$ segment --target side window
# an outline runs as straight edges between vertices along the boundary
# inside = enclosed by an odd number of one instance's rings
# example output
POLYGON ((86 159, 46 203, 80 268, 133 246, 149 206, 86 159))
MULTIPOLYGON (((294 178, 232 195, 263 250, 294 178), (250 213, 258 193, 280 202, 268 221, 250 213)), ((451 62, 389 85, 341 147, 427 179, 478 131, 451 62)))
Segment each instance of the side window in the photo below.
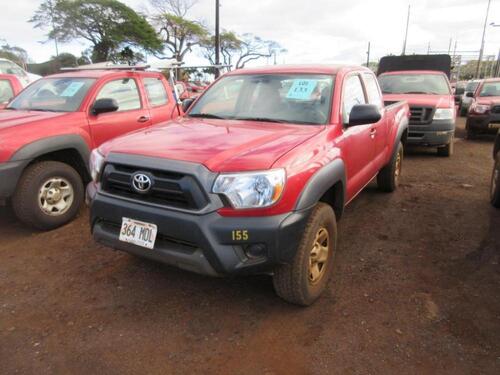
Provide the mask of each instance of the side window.
POLYGON ((368 73, 364 73, 364 77, 365 85, 368 97, 369 103, 377 106, 381 109, 383 103, 381 94, 376 80, 373 74, 368 73))
POLYGON ((143 80, 147 95, 150 103, 152 107, 164 105, 168 103, 168 97, 167 92, 161 79, 157 78, 144 78, 143 80))
POLYGON ((141 104, 139 92, 136 83, 134 79, 126 78, 109 82, 104 85, 97 96, 96 100, 104 98, 113 99, 117 101, 119 107, 118 111, 125 111, 139 109, 141 108, 141 104))
POLYGON ((366 104, 366 101, 362 85, 360 79, 359 75, 353 75, 346 78, 344 85, 343 96, 343 121, 345 124, 349 122, 349 116, 352 109, 355 105, 360 104, 366 104))
POLYGON ((14 95, 12 87, 9 81, 7 80, 0 80, 0 104, 2 104, 8 102, 14 95))

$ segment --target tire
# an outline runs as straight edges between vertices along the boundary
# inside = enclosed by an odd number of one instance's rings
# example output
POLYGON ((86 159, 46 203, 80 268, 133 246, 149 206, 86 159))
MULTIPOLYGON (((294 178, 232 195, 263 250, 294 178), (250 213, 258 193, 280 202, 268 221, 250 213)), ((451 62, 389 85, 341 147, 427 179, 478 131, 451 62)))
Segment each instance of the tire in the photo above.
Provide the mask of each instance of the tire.
POLYGON ((404 148, 402 142, 399 142, 396 151, 391 159, 390 163, 388 164, 380 170, 377 176, 377 183, 380 190, 387 192, 392 192, 396 190, 399 185, 402 168, 404 153, 404 148))
POLYGON ((475 133, 470 127, 468 122, 467 120, 465 128, 466 134, 465 139, 469 140, 473 140, 475 137, 475 133))
POLYGON ((64 225, 75 217, 83 201, 84 195, 84 189, 82 179, 76 170, 64 163, 52 161, 44 161, 29 166, 22 175, 17 186, 16 191, 12 199, 13 210, 19 220, 27 225, 40 230, 49 230, 64 225))
POLYGON ((278 266, 275 270, 273 278, 274 288, 278 296, 288 302, 303 306, 308 306, 318 299, 324 290, 331 275, 337 243, 337 230, 335 214, 330 205, 320 202, 314 208, 309 218, 293 261, 289 264, 278 266), (313 257, 313 250, 318 249, 317 242, 317 238, 323 239, 327 232, 327 242, 322 242, 324 250, 323 254, 326 257, 323 263, 317 262, 311 266, 311 259, 317 258, 318 252, 316 251, 313 257))
POLYGON ((440 147, 437 148, 437 152, 438 156, 446 157, 450 157, 453 155, 454 151, 454 139, 452 136, 452 139, 450 141, 446 146, 440 147))
POLYGON ((497 208, 500 208, 500 155, 497 155, 493 169, 491 181, 490 196, 490 201, 493 206, 497 208))

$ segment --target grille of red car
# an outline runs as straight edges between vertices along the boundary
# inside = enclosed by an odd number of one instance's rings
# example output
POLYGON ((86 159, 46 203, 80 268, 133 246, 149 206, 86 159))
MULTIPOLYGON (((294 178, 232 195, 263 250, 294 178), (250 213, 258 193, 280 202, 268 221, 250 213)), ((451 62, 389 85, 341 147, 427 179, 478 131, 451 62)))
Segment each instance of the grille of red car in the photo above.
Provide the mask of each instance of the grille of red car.
POLYGON ((160 205, 190 210, 198 210, 204 207, 209 203, 207 198, 202 189, 193 176, 175 172, 146 169, 121 165, 111 164, 107 164, 102 175, 102 190, 111 194, 127 198, 160 205), (132 187, 132 177, 138 173, 144 173, 151 177, 152 183, 150 190, 145 193, 141 193, 132 187))
POLYGON ((411 106, 410 109, 411 115, 410 120, 410 124, 427 124, 431 122, 432 120, 432 116, 434 109, 431 107, 415 107, 411 106))

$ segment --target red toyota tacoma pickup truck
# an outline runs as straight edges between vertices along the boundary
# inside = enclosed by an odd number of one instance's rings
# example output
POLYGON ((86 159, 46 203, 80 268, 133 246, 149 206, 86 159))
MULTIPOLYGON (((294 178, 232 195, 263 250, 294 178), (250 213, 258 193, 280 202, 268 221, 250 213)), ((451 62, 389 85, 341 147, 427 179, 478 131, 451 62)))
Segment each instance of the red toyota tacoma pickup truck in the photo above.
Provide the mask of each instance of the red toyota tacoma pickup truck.
POLYGON ((86 189, 91 206, 91 226, 94 238, 102 244, 202 274, 212 275, 272 273, 276 294, 293 303, 309 306, 322 293, 331 272, 337 245, 337 223, 345 207, 375 176, 381 189, 389 192, 396 189, 401 173, 404 144, 407 138, 409 107, 404 101, 385 108, 375 75, 367 68, 346 66, 313 66, 279 67, 236 70, 223 76, 193 103, 185 116, 175 121, 115 139, 93 151, 90 166, 94 179, 86 189))
POLYGON ((9 101, 11 99, 21 91, 23 87, 17 76, 14 75, 0 74, 0 109, 4 108, 9 101))
POLYGON ((453 154, 456 116, 455 99, 448 78, 451 68, 451 58, 447 55, 412 55, 408 56, 387 56, 381 59, 379 69, 379 82, 382 89, 384 100, 388 103, 404 100, 408 102, 411 113, 409 127, 408 144, 432 147, 436 147, 438 155, 448 157, 453 154))
POLYGON ((119 135, 165 121, 177 116, 177 107, 169 84, 160 73, 143 71, 87 70, 68 72, 50 76, 33 83, 12 100, 4 110, 0 111, 0 201, 4 203, 11 200, 14 212, 21 221, 38 229, 47 230, 57 227, 69 221, 76 215, 84 197, 84 184, 89 181, 88 160, 91 150, 105 142, 119 135))
POLYGON ((474 93, 469 93, 467 94, 472 100, 467 116, 466 126, 467 138, 472 139, 476 134, 487 133, 496 133, 500 128, 500 78, 492 78, 481 81, 474 93))

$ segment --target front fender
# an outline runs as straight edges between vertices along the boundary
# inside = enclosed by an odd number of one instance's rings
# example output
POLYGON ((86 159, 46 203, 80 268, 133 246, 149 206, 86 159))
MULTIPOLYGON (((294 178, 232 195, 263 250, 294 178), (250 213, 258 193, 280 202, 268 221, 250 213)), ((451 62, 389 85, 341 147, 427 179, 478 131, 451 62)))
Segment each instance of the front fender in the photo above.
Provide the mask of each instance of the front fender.
POLYGON ((318 170, 309 180, 303 189, 295 206, 295 210, 301 210, 309 208, 315 205, 331 187, 340 182, 342 187, 341 192, 341 197, 335 197, 339 207, 335 207, 342 210, 345 204, 346 176, 345 165, 342 159, 336 159, 318 170))
POLYGON ((53 152, 66 149, 75 149, 79 154, 86 167, 91 151, 88 145, 82 137, 78 135, 70 134, 72 135, 61 135, 44 138, 30 143, 22 147, 13 154, 9 161, 26 161, 26 163, 42 155, 53 152))

